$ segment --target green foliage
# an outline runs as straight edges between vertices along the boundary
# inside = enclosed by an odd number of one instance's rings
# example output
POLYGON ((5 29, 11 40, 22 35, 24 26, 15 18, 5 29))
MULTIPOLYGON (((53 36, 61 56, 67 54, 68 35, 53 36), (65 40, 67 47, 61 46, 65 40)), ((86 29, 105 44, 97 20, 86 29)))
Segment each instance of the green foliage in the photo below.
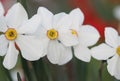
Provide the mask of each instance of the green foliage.
POLYGON ((18 81, 22 81, 21 77, 20 76, 19 72, 17 72, 17 77, 18 81))
POLYGON ((12 81, 12 79, 10 75, 9 70, 8 70, 4 68, 2 63, 3 59, 4 58, 0 57, 0 81, 12 81))

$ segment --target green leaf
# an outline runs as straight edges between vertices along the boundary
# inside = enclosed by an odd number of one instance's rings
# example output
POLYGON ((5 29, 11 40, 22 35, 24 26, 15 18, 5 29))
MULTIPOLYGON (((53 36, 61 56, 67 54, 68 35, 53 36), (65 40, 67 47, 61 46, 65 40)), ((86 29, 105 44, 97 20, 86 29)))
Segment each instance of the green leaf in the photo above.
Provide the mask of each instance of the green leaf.
POLYGON ((22 81, 20 75, 18 71, 17 73, 17 77, 18 81, 22 81))
POLYGON ((0 81, 9 81, 7 80, 12 81, 13 81, 10 74, 9 70, 8 70, 3 67, 3 63, 1 62, 3 62, 3 58, 1 56, 0 59, 0 81))
MULTIPOLYGON (((25 60, 22 56, 21 59, 21 61, 23 70, 24 72, 25 78, 29 81, 37 81, 35 73, 30 61, 25 60)), ((21 55, 21 54, 20 53, 20 55, 21 55)))

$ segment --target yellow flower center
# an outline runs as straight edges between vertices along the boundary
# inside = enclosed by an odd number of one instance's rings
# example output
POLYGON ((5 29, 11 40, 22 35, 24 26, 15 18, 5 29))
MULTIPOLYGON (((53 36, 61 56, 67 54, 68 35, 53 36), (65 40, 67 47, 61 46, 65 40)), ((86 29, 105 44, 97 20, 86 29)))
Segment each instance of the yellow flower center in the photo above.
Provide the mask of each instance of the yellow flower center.
POLYGON ((71 29, 71 33, 76 36, 78 36, 77 32, 75 31, 77 30, 71 29))
POLYGON ((116 50, 116 52, 120 57, 120 46, 118 46, 116 50))
POLYGON ((47 35, 49 39, 54 40, 58 37, 58 33, 55 29, 51 29, 47 31, 47 35))
POLYGON ((15 29, 11 28, 9 28, 5 33, 5 37, 9 40, 11 41, 16 39, 17 37, 17 33, 15 29))

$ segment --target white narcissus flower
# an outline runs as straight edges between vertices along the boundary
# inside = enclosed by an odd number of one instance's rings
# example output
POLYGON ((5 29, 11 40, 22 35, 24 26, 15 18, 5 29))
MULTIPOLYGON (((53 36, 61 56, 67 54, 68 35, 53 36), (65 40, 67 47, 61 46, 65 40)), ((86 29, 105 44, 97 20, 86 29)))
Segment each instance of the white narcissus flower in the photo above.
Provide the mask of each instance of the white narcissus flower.
POLYGON ((6 55, 5 56, 3 63, 4 67, 8 69, 9 69, 13 68, 16 64, 18 56, 18 52, 19 54, 17 47, 20 49, 21 53, 21 54, 23 57, 24 58, 31 61, 36 60, 37 60, 42 56, 43 52, 42 47, 41 49, 41 45, 38 39, 32 35, 36 30, 41 21, 39 15, 35 15, 30 19, 28 21, 28 17, 26 12, 22 5, 19 3, 17 3, 11 7, 6 15, 7 16, 4 16, 0 17, 0 33, 1 31, 0 40, 0 55, 2 56, 6 55))
POLYGON ((43 7, 40 7, 38 10, 38 14, 40 14, 42 18, 42 24, 39 28, 40 31, 39 36, 41 40, 39 41, 42 42, 44 47, 45 47, 47 53, 47 57, 51 63, 61 65, 66 63, 72 59, 72 53, 71 48, 70 46, 78 44, 77 37, 72 35, 72 30, 69 30, 69 26, 70 27, 72 22, 71 21, 71 20, 68 15, 64 13, 60 13, 55 15, 53 15, 50 11, 43 7))
POLYGON ((78 40, 79 40, 79 44, 78 44, 74 46, 73 45, 74 51, 75 57, 76 57, 81 60, 87 62, 89 62, 91 58, 91 52, 89 48, 88 47, 93 45, 96 44, 99 39, 100 36, 98 32, 93 26, 89 25, 82 25, 84 20, 84 16, 82 12, 79 8, 72 10, 69 15, 70 15, 70 20, 72 20, 72 24, 70 28, 72 31, 73 35, 77 36, 78 40))
POLYGON ((4 10, 2 3, 0 1, 0 16, 3 15, 5 11, 4 10))
POLYGON ((91 49, 92 51, 92 56, 97 59, 100 60, 107 60, 107 65, 108 63, 107 67, 108 71, 111 75, 117 77, 115 78, 120 79, 120 65, 119 67, 120 63, 120 38, 117 31, 115 29, 108 27, 106 28, 105 29, 105 43, 100 44, 100 45, 95 47, 91 49))

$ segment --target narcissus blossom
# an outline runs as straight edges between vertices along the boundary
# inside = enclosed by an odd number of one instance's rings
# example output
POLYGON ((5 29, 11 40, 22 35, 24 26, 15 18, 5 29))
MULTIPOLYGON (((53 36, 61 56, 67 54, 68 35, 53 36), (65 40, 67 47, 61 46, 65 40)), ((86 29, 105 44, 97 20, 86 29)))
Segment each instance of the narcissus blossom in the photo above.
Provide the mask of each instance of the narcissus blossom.
POLYGON ((107 60, 107 65, 108 63, 107 67, 108 71, 111 75, 117 77, 115 78, 120 79, 120 66, 119 68, 120 62, 120 38, 117 31, 115 29, 108 27, 106 28, 105 29, 105 43, 100 44, 100 45, 93 48, 92 49, 92 53, 93 51, 92 55, 93 57, 99 60, 107 60))
POLYGON ((78 44, 77 37, 72 34, 74 34, 74 30, 70 30, 69 27, 71 26, 72 22, 72 21, 67 14, 63 13, 58 13, 60 14, 53 15, 50 11, 43 7, 41 7, 38 9, 38 13, 42 18, 41 17, 42 21, 42 25, 39 28, 39 35, 38 33, 40 40, 41 38, 40 42, 42 42, 45 49, 46 49, 47 57, 51 63, 61 65, 66 63, 72 59, 72 53, 71 48, 70 46, 78 44))
POLYGON ((19 53, 17 48, 19 48, 21 52, 21 54, 23 57, 24 58, 31 61, 36 60, 37 60, 42 56, 43 52, 42 47, 41 49, 41 45, 39 41, 36 37, 33 36, 33 34, 36 30, 41 20, 39 17, 39 15, 35 15, 30 19, 28 21, 28 17, 26 12, 22 5, 19 3, 14 4, 12 7, 11 7, 6 15, 7 16, 1 16, 0 19, 0 33, 1 31, 0 40, 0 55, 2 56, 6 55, 5 56, 3 63, 4 67, 8 69, 10 69, 14 67, 17 61, 18 56, 18 52, 19 53))
POLYGON ((70 27, 71 31, 72 29, 72 34, 78 38, 79 44, 78 44, 74 46, 73 45, 74 51, 75 57, 76 57, 81 60, 87 62, 89 62, 91 57, 91 52, 89 48, 88 47, 93 45, 96 44, 99 39, 100 36, 98 32, 93 26, 89 25, 83 25, 84 17, 84 16, 81 10, 77 8, 77 9, 72 10, 69 15, 71 17, 69 17, 72 21, 72 25, 70 27))

